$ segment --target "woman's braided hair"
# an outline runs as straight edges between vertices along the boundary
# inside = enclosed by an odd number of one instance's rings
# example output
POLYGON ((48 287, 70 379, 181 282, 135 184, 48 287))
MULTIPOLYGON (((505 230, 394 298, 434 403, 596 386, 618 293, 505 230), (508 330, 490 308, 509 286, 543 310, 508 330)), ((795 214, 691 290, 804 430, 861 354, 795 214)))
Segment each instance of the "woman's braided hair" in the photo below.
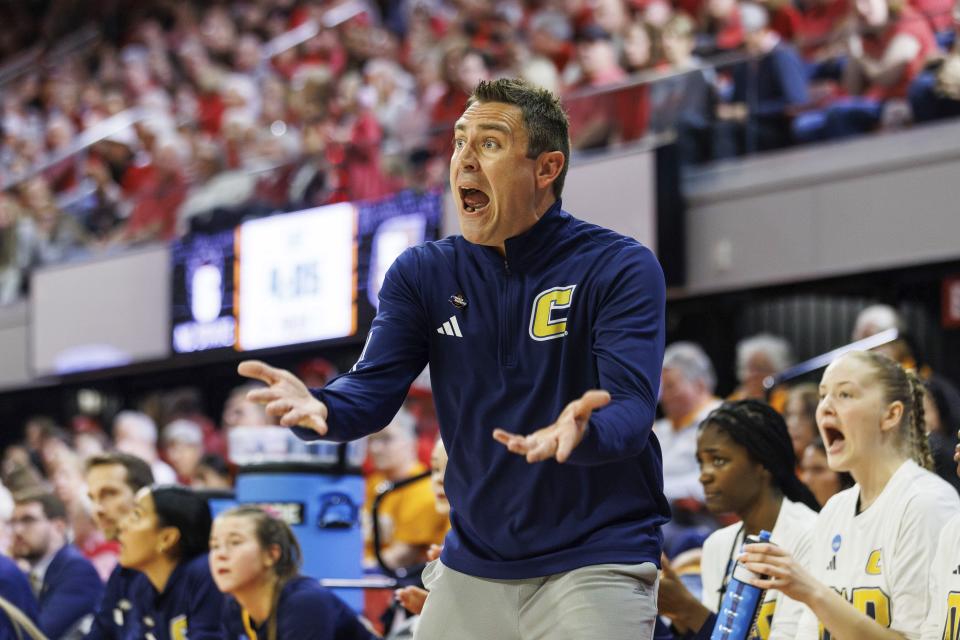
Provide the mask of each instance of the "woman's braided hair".
POLYGON ((753 400, 742 400, 734 402, 726 402, 709 414, 701 424, 701 430, 708 425, 717 427, 737 444, 745 448, 751 459, 764 467, 770 474, 774 487, 790 501, 803 503, 817 512, 821 508, 812 493, 796 476, 796 457, 784 418, 774 409, 764 402, 753 400))
POLYGON ((852 352, 852 356, 856 357, 873 369, 876 379, 883 388, 886 403, 901 402, 904 407, 900 425, 901 444, 905 446, 910 457, 919 465, 928 470, 933 470, 933 461, 927 437, 925 425, 924 396, 926 392, 924 382, 912 371, 908 371, 895 361, 885 355, 874 352, 852 352))

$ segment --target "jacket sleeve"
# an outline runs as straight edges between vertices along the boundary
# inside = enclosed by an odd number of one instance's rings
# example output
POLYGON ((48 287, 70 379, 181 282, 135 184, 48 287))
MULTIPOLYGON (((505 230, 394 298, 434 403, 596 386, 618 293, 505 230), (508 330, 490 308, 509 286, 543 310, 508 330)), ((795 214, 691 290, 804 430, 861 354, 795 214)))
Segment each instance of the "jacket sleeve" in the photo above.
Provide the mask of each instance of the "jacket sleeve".
POLYGON ((569 459, 573 464, 594 465, 639 455, 647 445, 654 420, 658 397, 665 338, 665 283, 660 265, 650 250, 638 245, 632 244, 617 254, 610 264, 616 266, 609 275, 607 289, 599 301, 593 332, 593 353, 597 363, 599 387, 610 392, 613 401, 593 414, 584 438, 569 459))
MULTIPOLYGON (((328 408, 328 433, 323 439, 339 442, 351 441, 380 430, 391 421, 400 407, 413 381, 428 363, 428 344, 426 315, 419 294, 418 248, 404 251, 388 271, 379 295, 379 308, 360 358, 353 369, 314 393, 328 408)), ((312 430, 295 427, 294 432, 303 440, 319 439, 319 435, 312 430)))
POLYGON ((74 627, 81 619, 97 610, 103 591, 103 584, 93 565, 77 553, 70 553, 69 549, 60 555, 63 561, 51 563, 44 581, 44 592, 41 597, 38 626, 45 635, 52 638, 59 638, 74 627))

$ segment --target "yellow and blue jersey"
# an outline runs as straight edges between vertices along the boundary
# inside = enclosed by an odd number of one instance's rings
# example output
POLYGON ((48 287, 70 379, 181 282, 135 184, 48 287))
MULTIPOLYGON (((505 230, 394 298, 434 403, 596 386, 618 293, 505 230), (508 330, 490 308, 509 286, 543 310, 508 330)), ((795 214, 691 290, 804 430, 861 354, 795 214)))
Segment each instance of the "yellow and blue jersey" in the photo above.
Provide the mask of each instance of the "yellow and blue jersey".
MULTIPOLYGON (((655 416, 664 344, 665 287, 661 268, 652 252, 633 239, 573 218, 556 203, 531 229, 505 242, 505 255, 455 236, 405 251, 389 269, 380 293, 379 308, 360 359, 353 369, 315 393, 328 406, 329 439, 348 442, 384 427, 398 410, 413 380, 428 363, 440 428, 450 458, 444 486, 452 507, 450 528, 441 559, 449 567, 474 576, 497 579, 520 579, 559 573, 594 564, 652 562, 658 565, 662 538, 659 527, 669 519, 669 507, 663 495, 661 451, 651 428, 655 416), (610 391, 613 402, 592 414, 585 436, 566 465, 550 461, 532 465, 491 438, 495 427, 526 435, 554 422, 566 405, 594 387, 610 391)), ((315 431, 297 429, 302 438, 317 438, 315 431)))
MULTIPOLYGON (((278 600, 277 625, 277 640, 371 640, 376 637, 361 624, 356 614, 348 606, 329 590, 321 586, 315 579, 300 576, 290 580, 285 584, 278 600)), ((267 640, 266 620, 257 624, 234 598, 227 597, 223 612, 222 639, 227 640, 267 640)))
POLYGON ((223 596, 214 584, 206 554, 181 562, 174 570, 160 594, 152 584, 140 585, 132 591, 131 615, 125 616, 123 626, 116 635, 110 636, 119 640, 220 640, 220 619, 223 612, 223 596))

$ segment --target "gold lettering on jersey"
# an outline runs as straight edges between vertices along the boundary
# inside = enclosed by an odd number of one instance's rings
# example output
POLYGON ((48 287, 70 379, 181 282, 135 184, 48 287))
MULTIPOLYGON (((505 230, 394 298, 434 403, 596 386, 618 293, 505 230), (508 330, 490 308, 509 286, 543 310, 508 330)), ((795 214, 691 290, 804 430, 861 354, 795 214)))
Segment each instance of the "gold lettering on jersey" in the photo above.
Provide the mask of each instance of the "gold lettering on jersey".
MULTIPOLYGON (((844 599, 849 601, 855 609, 866 615, 887 629, 891 623, 891 606, 889 596, 881 589, 877 587, 858 587, 851 590, 849 597, 846 589, 839 590, 834 588, 844 599)), ((831 634, 820 622, 819 627, 819 640, 831 640, 831 634)))
POLYGON ((851 601, 855 608, 874 620, 883 627, 888 627, 891 623, 891 612, 890 599, 880 588, 874 587, 861 587, 853 589, 852 594, 851 601))
POLYGON ((882 571, 882 549, 876 549, 871 552, 866 563, 866 573, 869 575, 881 575, 882 571))
POLYGON ((761 605, 754 628, 754 634, 750 637, 754 639, 768 640, 770 634, 772 623, 776 608, 777 600, 768 600, 761 605))
POLYGON ((942 640, 960 640, 960 592, 952 592, 948 593, 946 620, 945 618, 942 640))
POLYGON ((169 635, 172 640, 188 640, 188 627, 186 615, 180 615, 171 620, 169 628, 169 635))
POLYGON ((574 290, 577 285, 570 285, 550 288, 538 294, 533 303, 529 331, 530 337, 537 341, 544 341, 563 337, 568 334, 567 327, 568 317, 565 313, 570 307, 574 290))

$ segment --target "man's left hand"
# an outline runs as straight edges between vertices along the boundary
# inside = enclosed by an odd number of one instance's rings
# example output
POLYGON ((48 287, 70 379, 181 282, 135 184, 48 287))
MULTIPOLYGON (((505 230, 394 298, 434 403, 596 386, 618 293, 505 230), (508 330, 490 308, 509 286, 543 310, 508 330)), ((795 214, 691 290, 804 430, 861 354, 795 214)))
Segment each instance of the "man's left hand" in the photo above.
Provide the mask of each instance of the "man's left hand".
POLYGON ((507 447, 509 451, 526 457, 528 463, 532 463, 554 458, 561 463, 566 462, 575 448, 579 445, 585 434, 588 423, 593 411, 607 405, 611 400, 610 393, 602 390, 589 390, 582 397, 568 404, 554 423, 526 436, 511 433, 501 429, 494 429, 493 438, 507 447))

